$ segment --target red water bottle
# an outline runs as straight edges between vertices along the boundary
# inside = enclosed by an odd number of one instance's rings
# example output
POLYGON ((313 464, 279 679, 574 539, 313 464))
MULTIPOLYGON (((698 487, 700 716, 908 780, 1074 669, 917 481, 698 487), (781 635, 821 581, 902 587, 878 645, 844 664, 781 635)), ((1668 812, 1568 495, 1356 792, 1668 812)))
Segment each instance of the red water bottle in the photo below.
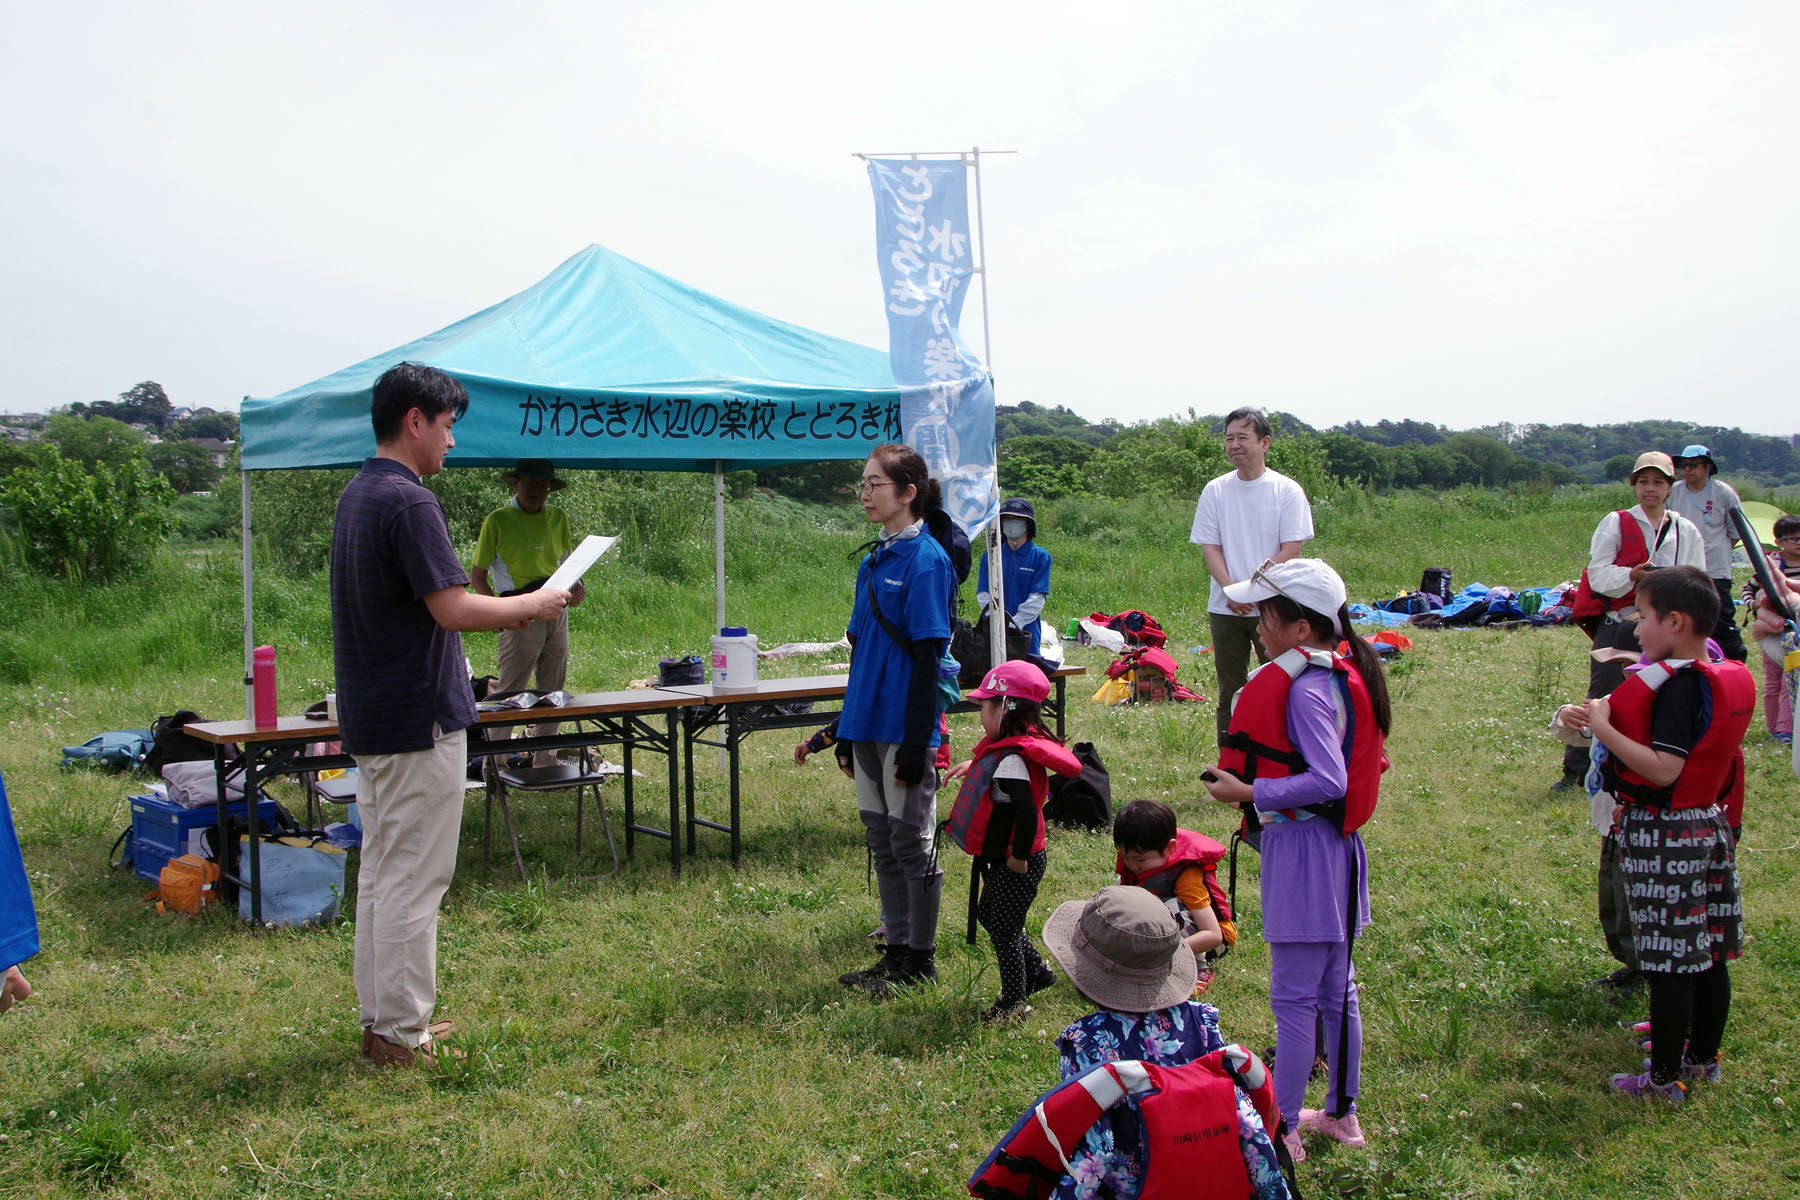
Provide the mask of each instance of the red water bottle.
POLYGON ((275 648, 270 645, 255 647, 253 654, 253 721, 256 728, 274 728, 277 724, 277 711, 275 673, 275 648))

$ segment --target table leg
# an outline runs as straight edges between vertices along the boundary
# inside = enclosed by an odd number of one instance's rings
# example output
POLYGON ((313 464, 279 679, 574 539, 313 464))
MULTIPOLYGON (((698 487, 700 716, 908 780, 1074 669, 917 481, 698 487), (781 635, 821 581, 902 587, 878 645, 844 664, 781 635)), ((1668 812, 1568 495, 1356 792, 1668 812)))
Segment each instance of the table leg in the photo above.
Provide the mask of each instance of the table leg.
POLYGON ((1059 740, 1066 741, 1065 718, 1065 677, 1057 676, 1054 680, 1056 703, 1056 732, 1059 740))
POLYGON ((632 734, 631 718, 627 716, 622 721, 622 759, 624 771, 623 784, 623 796, 626 854, 627 858, 632 857, 634 844, 635 806, 633 783, 633 754, 634 738, 632 734))
MULTIPOLYGON (((682 716, 684 726, 683 753, 686 823, 686 835, 688 842, 688 854, 694 854, 696 847, 694 821, 696 812, 695 789, 695 777, 693 759, 693 740, 696 735, 692 713, 696 710, 684 708, 682 716)), ((679 818, 671 827, 671 841, 682 836, 679 818)))
POLYGON ((225 745, 215 744, 214 754, 216 797, 216 817, 215 852, 221 875, 219 893, 221 899, 235 904, 237 885, 231 881, 237 876, 236 839, 230 836, 230 824, 226 786, 225 745))
POLYGON ((727 739, 729 750, 730 849, 733 868, 740 866, 741 842, 740 807, 740 777, 739 743, 740 737, 738 713, 743 706, 734 704, 729 706, 727 712, 727 739))
MULTIPOLYGON (((666 742, 669 764, 669 823, 671 850, 671 867, 674 874, 679 875, 682 868, 682 858, 679 837, 679 826, 681 814, 680 767, 678 763, 676 749, 676 714, 672 711, 664 713, 666 742)), ((689 811, 692 811, 692 790, 688 792, 689 811)), ((688 785, 691 790, 692 783, 690 758, 688 785)))
POLYGON ((249 869, 248 874, 251 898, 250 920, 253 926, 261 926, 260 865, 259 794, 258 754, 253 750, 246 750, 244 767, 249 869))

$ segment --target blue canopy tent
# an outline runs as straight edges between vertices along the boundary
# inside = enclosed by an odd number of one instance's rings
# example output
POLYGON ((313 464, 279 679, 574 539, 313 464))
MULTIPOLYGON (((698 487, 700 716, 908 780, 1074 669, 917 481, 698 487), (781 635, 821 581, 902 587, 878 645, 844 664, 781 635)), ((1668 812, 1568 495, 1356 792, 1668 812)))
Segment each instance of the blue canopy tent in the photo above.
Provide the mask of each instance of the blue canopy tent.
POLYGON ((569 469, 711 470, 715 477, 715 609, 724 620, 723 472, 757 466, 865 457, 876 444, 901 440, 901 389, 894 383, 889 354, 771 318, 695 289, 594 244, 521 293, 438 331, 269 399, 245 399, 240 413, 246 680, 253 646, 249 471, 357 467, 376 448, 368 417, 373 383, 386 369, 404 360, 428 363, 459 379, 471 398, 447 466, 510 466, 522 457, 545 457, 569 469))

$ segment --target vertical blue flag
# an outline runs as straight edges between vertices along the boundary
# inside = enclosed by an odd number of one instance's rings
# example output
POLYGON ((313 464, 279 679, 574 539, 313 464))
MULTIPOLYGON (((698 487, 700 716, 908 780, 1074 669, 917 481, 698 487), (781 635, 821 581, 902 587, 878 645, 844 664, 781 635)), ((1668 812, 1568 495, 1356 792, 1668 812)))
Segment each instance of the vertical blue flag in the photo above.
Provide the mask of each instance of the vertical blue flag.
POLYGON ((971 536, 997 516, 998 493, 995 469, 995 403, 990 375, 963 343, 957 326, 973 268, 967 201, 967 169, 961 160, 868 159, 868 168, 876 200, 878 260, 890 330, 890 357, 894 379, 901 391, 902 439, 919 452, 943 489, 946 512, 971 536))

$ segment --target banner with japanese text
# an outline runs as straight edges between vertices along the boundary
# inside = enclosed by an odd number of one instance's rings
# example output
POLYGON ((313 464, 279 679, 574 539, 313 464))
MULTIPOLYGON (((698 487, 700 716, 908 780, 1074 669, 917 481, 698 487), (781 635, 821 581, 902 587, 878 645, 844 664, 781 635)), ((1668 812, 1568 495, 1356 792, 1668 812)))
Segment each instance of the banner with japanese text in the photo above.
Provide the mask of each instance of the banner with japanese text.
POLYGON ((991 376, 964 344, 957 326, 974 266, 967 205, 967 168, 961 160, 868 159, 868 168, 876 200, 878 261, 890 331, 890 357, 895 383, 899 385, 902 441, 919 451, 943 489, 945 509, 971 536, 996 517, 998 505, 994 434, 995 404, 991 376))

